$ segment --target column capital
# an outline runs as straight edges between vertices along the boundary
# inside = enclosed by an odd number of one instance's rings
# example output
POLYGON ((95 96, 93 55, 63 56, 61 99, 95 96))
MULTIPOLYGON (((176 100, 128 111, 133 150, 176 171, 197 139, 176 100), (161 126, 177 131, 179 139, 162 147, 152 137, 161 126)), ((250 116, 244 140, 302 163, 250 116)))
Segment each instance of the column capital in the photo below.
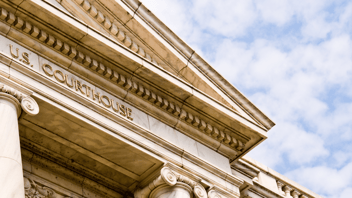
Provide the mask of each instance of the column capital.
POLYGON ((284 185, 285 184, 278 180, 276 181, 278 186, 278 187, 282 188, 284 185))
POLYGON ((142 189, 137 189, 134 194, 135 198, 145 198, 149 197, 150 193, 157 187, 163 184, 166 184, 170 186, 174 186, 177 182, 177 177, 175 173, 169 168, 167 167, 163 167, 160 172, 160 175, 146 186, 142 189))
POLYGON ((283 188, 284 191, 287 192, 291 192, 289 191, 293 190, 293 188, 287 185, 286 184, 283 188))
POLYGON ((178 183, 182 183, 190 187, 193 191, 194 196, 197 198, 207 198, 208 196, 207 192, 206 191, 202 185, 196 182, 185 176, 180 174, 173 171, 168 167, 163 167, 160 172, 160 176, 159 176, 142 189, 140 189, 136 190, 134 194, 135 198, 147 198, 152 192, 155 189, 159 186, 167 184, 169 186, 174 186, 178 183))
POLYGON ((2 83, 0 83, 0 98, 6 99, 11 101, 16 104, 17 112, 17 114, 18 118, 21 114, 21 109, 26 113, 29 115, 33 116, 38 114, 39 112, 39 107, 36 101, 31 97, 25 94, 14 88, 9 86, 2 83))
POLYGON ((292 197, 294 198, 298 198, 299 196, 300 194, 301 196, 301 193, 295 189, 291 192, 292 197))

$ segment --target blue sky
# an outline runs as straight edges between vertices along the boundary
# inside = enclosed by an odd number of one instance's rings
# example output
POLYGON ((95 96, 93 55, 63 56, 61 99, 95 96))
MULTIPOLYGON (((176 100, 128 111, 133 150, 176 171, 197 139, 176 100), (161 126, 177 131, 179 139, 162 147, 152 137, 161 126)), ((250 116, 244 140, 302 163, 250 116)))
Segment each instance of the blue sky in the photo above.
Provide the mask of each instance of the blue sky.
POLYGON ((310 0, 300 1, 278 0, 195 0, 191 1, 181 0, 141 0, 147 7, 226 78, 274 121, 277 125, 267 133, 269 138, 250 153, 250 156, 323 196, 329 198, 352 198, 352 37, 352 1, 334 0, 310 0))

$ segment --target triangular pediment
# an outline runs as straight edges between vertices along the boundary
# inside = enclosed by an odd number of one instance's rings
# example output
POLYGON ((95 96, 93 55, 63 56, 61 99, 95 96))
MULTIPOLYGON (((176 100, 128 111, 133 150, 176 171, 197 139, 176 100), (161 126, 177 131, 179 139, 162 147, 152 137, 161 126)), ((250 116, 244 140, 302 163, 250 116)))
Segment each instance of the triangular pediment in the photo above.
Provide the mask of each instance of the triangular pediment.
POLYGON ((162 29, 165 31, 166 26, 161 22, 146 8, 138 1, 80 0, 62 0, 60 5, 70 13, 83 21, 92 27, 120 43, 172 74, 180 78, 224 105, 233 110, 241 116, 250 121, 269 129, 273 126, 273 123, 252 104, 241 94, 236 90, 241 97, 242 101, 237 100, 233 97, 229 97, 230 94, 221 88, 218 83, 214 83, 214 78, 223 78, 215 72, 219 76, 209 75, 205 74, 196 63, 204 64, 205 63, 207 67, 211 67, 200 57, 193 51, 188 50, 181 46, 176 46, 169 42, 178 38, 173 32, 168 29, 164 32, 160 31, 162 29), (148 23, 145 13, 149 15, 149 20, 153 20, 154 24, 148 23), (242 102, 249 103, 247 109, 242 102), (194 58, 186 58, 187 54, 194 58), (160 26, 158 27, 154 26, 157 22, 160 26))
MULTIPOLYGON (((12 39, 20 39, 21 44, 59 65, 56 69, 41 64, 43 68, 38 68, 41 72, 48 70, 53 72, 66 73, 77 84, 70 86, 72 92, 80 89, 78 84, 88 87, 97 87, 97 92, 106 98, 99 100, 98 105, 112 109, 106 101, 116 97, 135 107, 147 117, 163 122, 168 128, 184 134, 193 140, 209 147, 232 160, 242 156, 261 142, 266 139, 266 132, 274 124, 197 54, 193 51, 156 18, 152 14, 148 20, 154 24, 147 23, 145 13, 150 13, 141 5, 134 7, 125 2, 115 1, 63 0, 59 2, 24 2, 19 6, 27 11, 9 15, 19 18, 16 22, 10 18, 5 22, 15 26, 8 32, 4 32, 12 39), (30 14, 37 15, 34 19, 30 14)), ((149 134, 156 135, 150 125, 133 120, 136 124, 149 130, 149 134)), ((95 97, 93 92, 87 96, 91 102, 97 103, 95 97)), ((54 82, 60 83, 55 77, 54 82)))

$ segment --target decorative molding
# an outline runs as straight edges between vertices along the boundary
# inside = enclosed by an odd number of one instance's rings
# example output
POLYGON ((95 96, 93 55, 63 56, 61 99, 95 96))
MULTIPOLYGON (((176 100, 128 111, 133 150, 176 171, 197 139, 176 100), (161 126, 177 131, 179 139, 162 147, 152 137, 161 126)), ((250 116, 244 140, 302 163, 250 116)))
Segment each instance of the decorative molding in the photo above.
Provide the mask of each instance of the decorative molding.
POLYGON ((301 191, 298 190, 291 186, 290 186, 279 180, 276 180, 279 192, 286 197, 288 197, 292 195, 293 198, 299 198, 297 197, 304 198, 309 198, 311 197, 307 195, 301 191))
MULTIPOLYGON (((28 115, 33 116, 38 114, 39 112, 39 107, 37 103, 34 99, 29 96, 24 94, 16 89, 13 88, 2 83, 0 83, 0 93, 3 93, 8 94, 12 96, 18 100, 21 106, 23 111, 27 113, 28 115)), ((18 117, 20 116, 20 112, 18 112, 18 117)))
POLYGON ((72 198, 72 197, 61 194, 50 188, 44 185, 41 185, 37 183, 33 180, 26 177, 24 177, 24 184, 25 194, 25 198, 72 198))
POLYGON ((137 45, 135 41, 128 36, 127 36, 125 32, 118 28, 114 23, 110 21, 109 17, 105 16, 102 12, 93 5, 88 2, 90 1, 84 0, 74 0, 85 12, 105 29, 109 32, 119 41, 124 45, 131 50, 136 53, 157 65, 159 65, 158 64, 155 59, 151 58, 151 56, 147 53, 145 51, 142 47, 137 45))
MULTIPOLYGON (((230 133, 235 133, 225 129, 224 131, 219 129, 212 124, 207 122, 200 118, 184 110, 178 105, 146 88, 140 83, 138 83, 108 67, 77 50, 73 47, 65 43, 35 26, 17 16, 3 8, 0 7, 0 19, 20 30, 59 52, 78 63, 84 67, 87 68, 108 79, 122 88, 128 91, 170 114, 178 118, 182 121, 195 128, 199 131, 206 134, 221 143, 237 152, 242 152, 250 138, 241 136, 243 140, 241 140, 236 136, 228 134, 230 133)), ((36 113, 31 110, 32 106, 28 106, 29 102, 26 101, 26 110, 31 114, 36 113)))

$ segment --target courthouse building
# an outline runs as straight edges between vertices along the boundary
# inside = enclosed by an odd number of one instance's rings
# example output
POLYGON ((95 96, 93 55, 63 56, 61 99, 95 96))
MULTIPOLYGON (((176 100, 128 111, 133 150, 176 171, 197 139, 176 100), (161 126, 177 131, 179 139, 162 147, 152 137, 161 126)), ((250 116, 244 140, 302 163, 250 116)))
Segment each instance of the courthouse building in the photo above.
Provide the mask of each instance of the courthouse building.
POLYGON ((141 3, 136 0, 0 0, 0 194, 0 198, 162 198, 170 197, 179 198, 289 198, 319 198, 320 196, 245 155, 266 139, 268 132, 275 124, 240 92, 217 72, 141 3))

